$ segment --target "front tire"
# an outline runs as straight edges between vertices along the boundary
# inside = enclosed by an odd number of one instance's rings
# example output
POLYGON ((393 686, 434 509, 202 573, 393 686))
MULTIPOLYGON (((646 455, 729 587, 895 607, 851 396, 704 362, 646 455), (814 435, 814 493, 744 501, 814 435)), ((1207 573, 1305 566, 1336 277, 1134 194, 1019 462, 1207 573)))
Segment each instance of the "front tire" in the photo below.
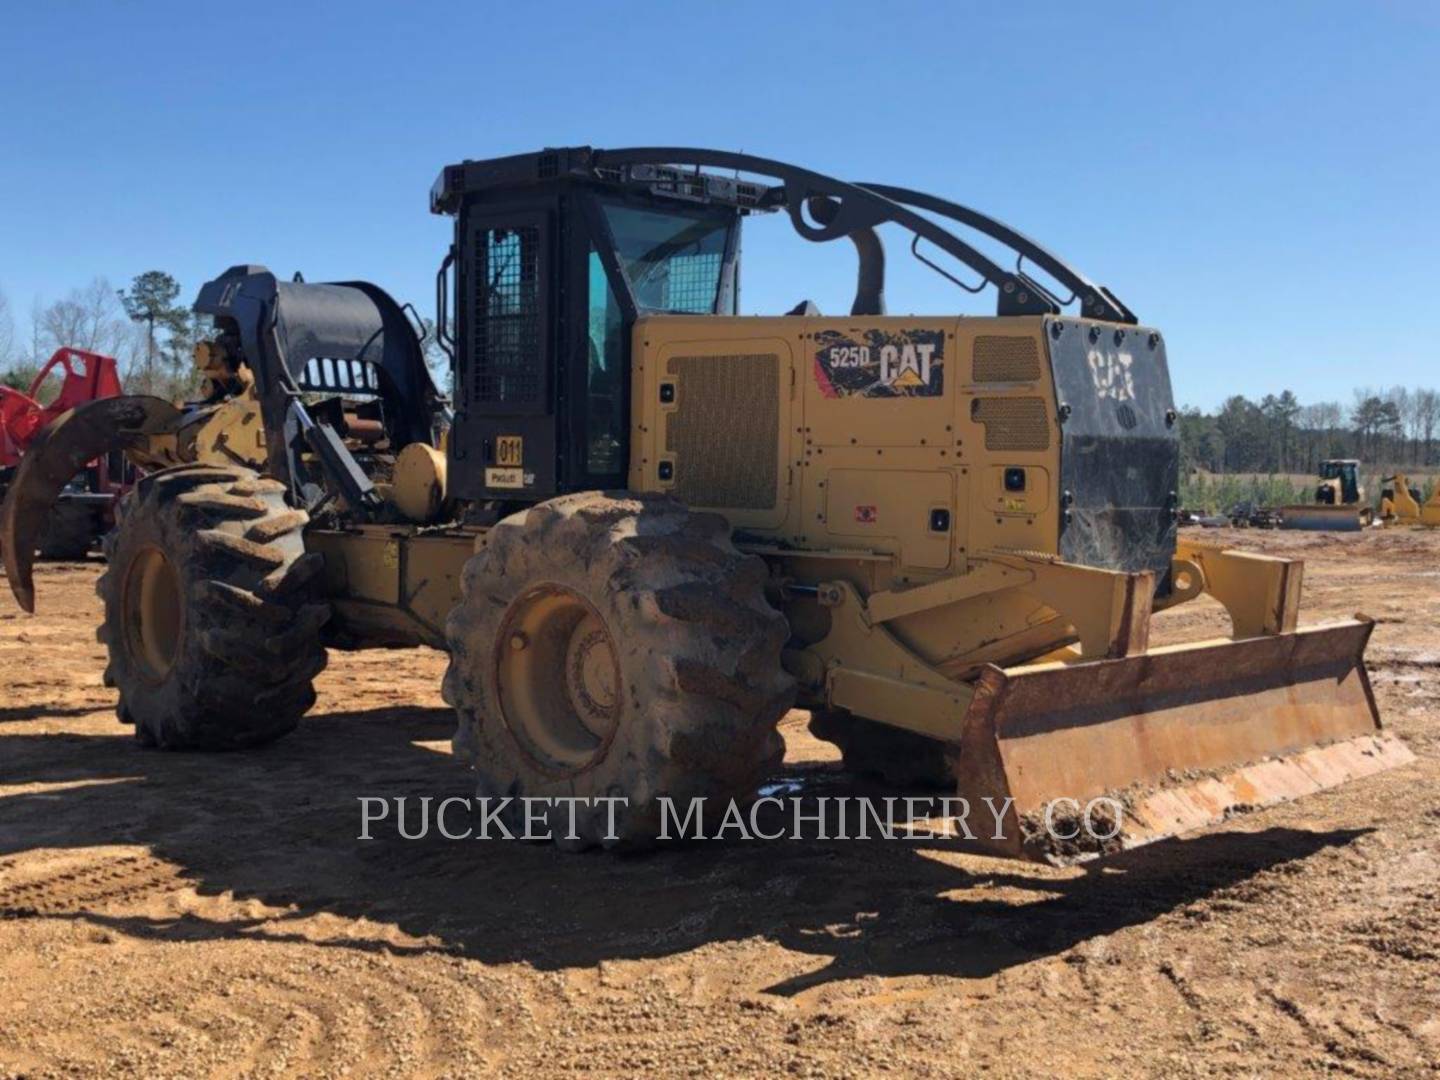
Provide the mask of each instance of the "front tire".
POLYGON ((569 849, 651 845, 660 833, 663 796, 684 816, 691 798, 706 797, 708 814, 718 817, 730 799, 747 803, 784 754, 776 726, 793 699, 794 685, 779 664, 788 624, 764 599, 765 564, 733 547, 725 520, 717 515, 693 513, 667 496, 582 493, 545 502, 498 523, 464 569, 461 601, 446 622, 451 657, 442 691, 459 716, 454 750, 476 769, 481 798, 515 798, 500 818, 514 833, 524 831, 523 799, 576 798, 573 834, 569 804, 531 803, 533 830, 569 849), (621 798, 614 806, 588 800, 621 798))
POLYGON ((227 750, 268 743, 292 730, 314 701, 313 679, 327 663, 320 633, 330 611, 316 597, 321 556, 304 552, 303 528, 308 516, 284 503, 284 485, 243 468, 188 465, 148 475, 120 502, 118 527, 106 539, 107 570, 97 583, 106 618, 96 637, 109 649, 106 684, 119 689, 118 717, 134 725, 140 742, 168 749, 227 750))

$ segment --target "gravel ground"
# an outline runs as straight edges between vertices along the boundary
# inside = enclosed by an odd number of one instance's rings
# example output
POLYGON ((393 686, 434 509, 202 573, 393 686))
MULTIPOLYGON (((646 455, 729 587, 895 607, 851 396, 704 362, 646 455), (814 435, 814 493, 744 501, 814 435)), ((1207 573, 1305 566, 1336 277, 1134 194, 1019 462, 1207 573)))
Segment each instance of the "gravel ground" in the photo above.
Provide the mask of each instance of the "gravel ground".
MULTIPOLYGON (((94 563, 41 566, 38 618, 0 603, 0 1076, 715 1074, 1080 1076, 1291 1073, 1372 1076, 1434 1075, 1440 1052, 1440 533, 1286 534, 1223 531, 1206 538, 1307 559, 1306 622, 1364 611, 1379 621, 1368 657, 1386 721, 1420 757, 1405 768, 1080 870, 1009 864, 930 843, 706 843, 641 857, 569 856, 536 844, 358 839, 357 795, 468 795, 469 781, 448 756, 451 721, 437 694, 444 657, 430 650, 333 654, 314 713, 294 736, 257 753, 211 756, 144 752, 113 718, 113 694, 102 687, 94 563)), ((799 712, 787 717, 785 778, 805 793, 874 791, 837 773, 833 748, 809 738, 799 712)), ((1159 617, 1160 639, 1220 631, 1224 617, 1206 601, 1159 617)))

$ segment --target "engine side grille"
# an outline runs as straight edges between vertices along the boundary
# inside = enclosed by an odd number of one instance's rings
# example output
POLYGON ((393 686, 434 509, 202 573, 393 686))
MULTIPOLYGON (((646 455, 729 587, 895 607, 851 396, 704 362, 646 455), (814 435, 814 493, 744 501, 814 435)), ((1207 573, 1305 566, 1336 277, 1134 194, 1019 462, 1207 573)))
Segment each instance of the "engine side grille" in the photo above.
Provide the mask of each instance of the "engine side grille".
POLYGON ((1045 399, 1029 397, 976 398, 972 403, 972 418, 985 426, 985 449, 993 451, 1045 451, 1050 446, 1050 424, 1045 399))
POLYGON ((469 400, 474 403, 535 404, 541 402, 544 386, 543 359, 540 354, 542 328, 537 273, 539 230, 535 225, 513 228, 481 229, 475 238, 474 301, 471 315, 472 343, 469 377, 469 400))
POLYGON ((692 506, 745 509, 773 509, 776 504, 778 466, 780 358, 774 354, 670 357, 666 374, 676 380, 678 408, 665 416, 665 455, 674 462, 673 494, 692 506))
POLYGON ((1039 379, 1041 371, 1039 353, 1036 340, 1031 337, 982 335, 975 338, 973 350, 973 381, 977 383, 1031 381, 1039 379))

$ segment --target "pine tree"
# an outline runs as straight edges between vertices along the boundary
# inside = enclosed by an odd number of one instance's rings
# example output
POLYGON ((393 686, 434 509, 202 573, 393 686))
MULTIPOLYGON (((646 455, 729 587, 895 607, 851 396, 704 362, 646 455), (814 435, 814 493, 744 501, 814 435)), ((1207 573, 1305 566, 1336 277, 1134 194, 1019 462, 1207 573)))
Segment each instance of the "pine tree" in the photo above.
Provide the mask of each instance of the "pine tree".
POLYGON ((174 303, 180 292, 180 284, 170 275, 162 271, 152 270, 135 276, 129 289, 119 291, 118 296, 128 316, 135 322, 144 322, 147 326, 147 350, 145 380, 145 388, 152 392, 156 382, 155 363, 157 352, 156 331, 157 325, 175 335, 183 335, 187 328, 189 314, 187 309, 174 303))

